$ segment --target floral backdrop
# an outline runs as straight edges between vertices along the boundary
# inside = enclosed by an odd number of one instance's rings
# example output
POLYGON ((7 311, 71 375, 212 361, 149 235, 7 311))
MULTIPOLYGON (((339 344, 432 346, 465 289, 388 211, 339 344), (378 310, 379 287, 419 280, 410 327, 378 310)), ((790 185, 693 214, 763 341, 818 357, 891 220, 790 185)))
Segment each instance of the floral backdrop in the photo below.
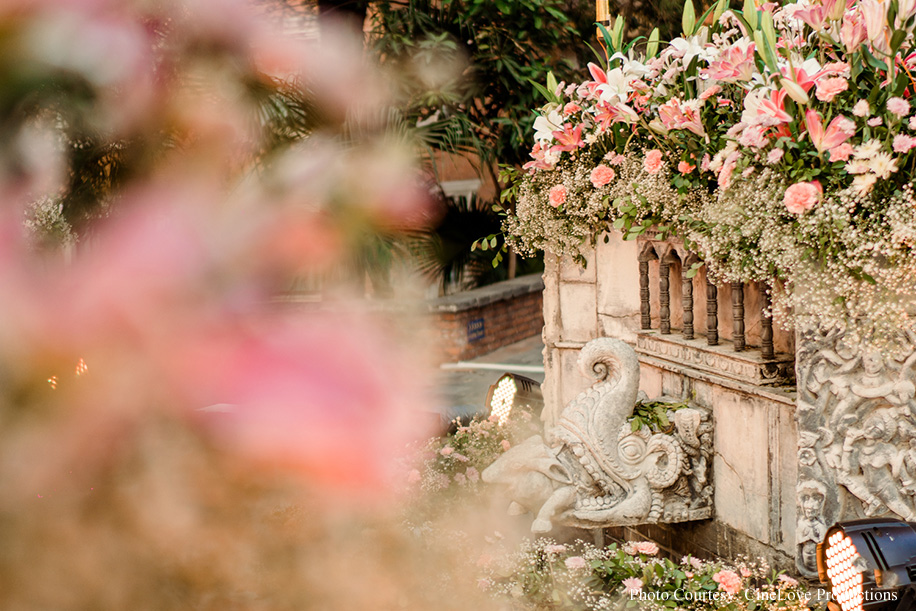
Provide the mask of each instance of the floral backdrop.
POLYGON ((914 90, 916 2, 804 0, 784 5, 747 0, 740 11, 721 0, 698 18, 689 0, 683 13, 683 34, 665 45, 654 35, 625 44, 622 19, 602 32, 607 55, 588 65, 589 77, 580 83, 558 83, 551 76, 539 90, 548 102, 538 110, 531 159, 511 187, 518 200, 504 227, 515 247, 526 253, 541 249, 579 257, 604 230, 619 229, 627 239, 646 233, 679 237, 703 259, 711 276, 720 281, 765 281, 772 289, 775 317, 786 324, 797 322, 847 328, 851 336, 884 346, 902 330, 915 328, 912 305, 916 289, 916 202, 911 176, 916 159, 916 114, 910 100, 914 90))

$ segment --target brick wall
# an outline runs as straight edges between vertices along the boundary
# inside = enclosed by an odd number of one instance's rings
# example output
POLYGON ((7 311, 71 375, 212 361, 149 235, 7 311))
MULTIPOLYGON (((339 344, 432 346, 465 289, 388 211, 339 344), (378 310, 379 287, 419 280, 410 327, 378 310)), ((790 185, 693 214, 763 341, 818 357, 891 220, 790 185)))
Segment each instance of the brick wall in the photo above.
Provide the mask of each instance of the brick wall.
POLYGON ((540 275, 529 275, 434 300, 429 303, 433 332, 437 334, 440 350, 438 357, 441 362, 452 362, 474 358, 498 348, 541 333, 543 326, 543 281, 540 275))

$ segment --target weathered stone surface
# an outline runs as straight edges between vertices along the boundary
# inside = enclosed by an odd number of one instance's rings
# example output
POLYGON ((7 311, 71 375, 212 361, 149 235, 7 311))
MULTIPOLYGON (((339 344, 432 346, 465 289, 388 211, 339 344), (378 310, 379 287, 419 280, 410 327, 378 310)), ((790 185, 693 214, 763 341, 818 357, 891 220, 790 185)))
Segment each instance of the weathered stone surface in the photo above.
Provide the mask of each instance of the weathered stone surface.
POLYGON ((584 342, 596 338, 598 334, 598 325, 596 299, 596 286, 592 283, 584 283, 564 282, 559 285, 560 331, 560 339, 564 341, 575 341, 584 342))
MULTIPOLYGON (((596 252, 596 268, 599 274, 597 302, 598 312, 618 319, 636 316, 635 321, 637 326, 630 327, 627 332, 635 332, 638 328, 640 308, 639 294, 638 290, 629 289, 631 287, 639 289, 639 278, 637 261, 639 244, 635 240, 624 241, 618 232, 612 232, 608 237, 608 243, 604 242, 603 236, 599 237, 596 252), (629 287, 621 291, 620 287, 629 287)), ((621 337, 615 334, 610 337, 621 337)))
MULTIPOLYGON (((796 537, 798 570, 809 576, 816 575, 815 546, 834 521, 866 517, 891 516, 910 521, 916 520, 916 356, 916 348, 904 351, 895 358, 885 358, 878 352, 863 353, 845 341, 842 333, 808 330, 800 338, 798 360, 798 385, 797 522, 796 537)), ((910 345, 916 347, 916 337, 909 337, 910 345)))
POLYGON ((555 425, 546 429, 543 437, 535 436, 509 450, 483 472, 484 482, 506 485, 514 505, 536 514, 532 527, 534 533, 548 532, 557 524, 593 529, 606 526, 694 520, 711 517, 713 492, 710 476, 713 446, 713 427, 707 410, 692 407, 669 411, 672 431, 654 434, 646 427, 634 432, 628 421, 638 400, 640 368, 636 353, 623 341, 602 337, 586 344, 579 354, 578 365, 581 371, 597 381, 566 406, 555 425))

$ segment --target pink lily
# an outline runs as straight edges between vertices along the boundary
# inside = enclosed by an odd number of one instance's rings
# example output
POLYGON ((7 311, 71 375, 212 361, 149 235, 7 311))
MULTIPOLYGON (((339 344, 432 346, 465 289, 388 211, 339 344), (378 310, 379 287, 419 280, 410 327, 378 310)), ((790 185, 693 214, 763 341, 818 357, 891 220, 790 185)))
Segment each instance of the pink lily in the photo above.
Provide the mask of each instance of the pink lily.
POLYGON ((785 110, 785 99, 787 92, 785 89, 773 90, 770 100, 762 100, 757 109, 757 117, 764 117, 766 124, 772 125, 776 125, 780 123, 787 123, 791 122, 792 118, 785 110))
POLYGON ((794 68, 794 76, 789 74, 789 67, 783 67, 781 71, 783 75, 797 83, 804 91, 806 94, 814 86, 817 79, 824 71, 818 72, 812 75, 808 75, 804 68, 800 67, 794 68))
POLYGON ((705 132, 696 108, 696 104, 686 103, 682 105, 677 98, 673 98, 658 108, 659 117, 667 130, 677 129, 687 130, 699 136, 705 136, 705 132))
POLYGON ((712 62, 708 68, 701 69, 701 73, 713 79, 726 82, 749 81, 756 70, 754 54, 755 44, 752 42, 747 44, 736 43, 730 47, 721 55, 719 60, 712 62))
POLYGON ((858 8, 846 13, 843 17, 842 24, 840 30, 841 39, 846 49, 847 53, 853 53, 867 38, 867 32, 864 17, 858 8))
POLYGON ((634 110, 626 105, 621 103, 613 105, 606 102, 600 102, 596 107, 599 111, 595 116, 596 122, 604 132, 613 124, 621 122, 634 123, 638 118, 634 110))
POLYGON ((801 19, 810 26, 813 30, 818 31, 824 29, 826 23, 835 5, 837 0, 826 0, 821 4, 811 5, 805 9, 798 10, 794 13, 796 17, 801 19))
POLYGON ((855 133, 855 123, 842 115, 835 117, 830 123, 825 130, 820 115, 813 109, 806 110, 805 122, 808 133, 816 149, 820 152, 828 151, 842 144, 855 133))
POLYGON ((581 138, 582 124, 572 128, 571 124, 568 123, 563 126, 563 131, 554 131, 552 134, 559 144, 551 147, 551 150, 556 152, 565 151, 572 151, 578 148, 584 147, 585 145, 581 138))

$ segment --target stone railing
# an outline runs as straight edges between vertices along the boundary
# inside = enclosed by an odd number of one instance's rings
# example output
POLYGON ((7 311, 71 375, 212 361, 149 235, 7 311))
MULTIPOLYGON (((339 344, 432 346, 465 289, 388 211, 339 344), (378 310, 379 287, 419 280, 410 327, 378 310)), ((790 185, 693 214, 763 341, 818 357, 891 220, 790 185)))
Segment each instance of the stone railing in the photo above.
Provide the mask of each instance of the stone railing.
POLYGON ((691 273, 700 259, 677 241, 640 239, 638 243, 638 257, 640 304, 640 330, 637 336, 637 348, 641 352, 758 385, 783 385, 791 383, 794 377, 794 344, 792 334, 774 330, 769 312, 771 305, 766 286, 731 283, 720 287, 713 283, 702 268, 691 273))

